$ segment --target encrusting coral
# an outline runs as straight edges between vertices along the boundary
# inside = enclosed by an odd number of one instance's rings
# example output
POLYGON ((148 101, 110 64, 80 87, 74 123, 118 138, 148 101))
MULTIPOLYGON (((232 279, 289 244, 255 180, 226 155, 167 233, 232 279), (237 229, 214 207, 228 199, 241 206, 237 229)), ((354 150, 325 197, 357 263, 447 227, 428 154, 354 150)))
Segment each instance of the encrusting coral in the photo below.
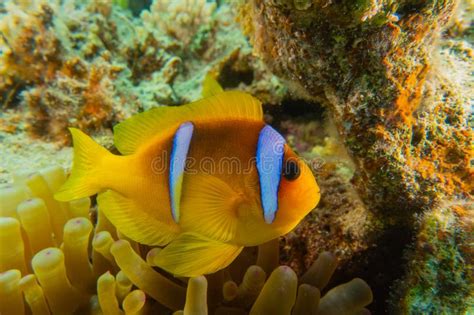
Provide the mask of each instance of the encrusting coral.
MULTIPOLYGON (((123 17, 118 13, 111 13, 111 4, 91 2, 86 11, 78 8, 71 2, 62 4, 41 1, 28 1, 20 3, 7 2, 6 6, 7 14, 3 15, 0 30, 3 35, 0 92, 4 97, 4 107, 16 107, 12 99, 19 99, 23 107, 29 109, 29 131, 33 134, 45 137, 51 140, 66 140, 63 135, 66 128, 71 125, 92 131, 102 131, 104 126, 137 110, 142 103, 128 108, 124 107, 127 91, 131 89, 130 83, 124 80, 132 75, 127 70, 127 64, 131 63, 139 69, 140 65, 134 63, 135 55, 139 53, 146 37, 128 35, 130 26, 128 23, 117 23, 123 17)), ((166 53, 157 41, 148 41, 148 49, 158 61, 153 64, 147 64, 148 72, 163 70, 174 56, 166 53)), ((163 82, 155 82, 157 87, 167 84, 169 78, 163 77, 163 82)))
MULTIPOLYGON (((236 86, 241 82, 235 79, 236 74, 245 73, 247 77, 242 87, 273 103, 278 102, 287 91, 282 84, 264 67, 262 62, 253 56, 251 48, 232 17, 229 6, 198 0, 188 1, 154 1, 148 10, 144 10, 140 17, 133 17, 130 11, 114 5, 112 1, 70 1, 64 2, 36 0, 18 2, 7 1, 0 16, 0 99, 3 108, 22 112, 28 119, 27 130, 31 134, 47 140, 67 143, 70 139, 64 136, 67 127, 77 127, 90 133, 103 134, 116 122, 159 104, 176 104, 195 100, 199 94, 202 79, 209 70, 220 77, 221 83, 236 86)), ((6 131, 13 133, 22 129, 13 123, 6 131)), ((6 122, 12 119, 5 115, 6 122)))
POLYGON ((278 242, 274 241, 260 246, 256 253, 255 248, 249 248, 228 268, 215 274, 188 279, 173 278, 149 265, 160 248, 149 248, 129 240, 113 227, 99 210, 91 209, 91 200, 86 198, 67 203, 61 203, 53 200, 53 194, 66 178, 64 170, 59 167, 52 167, 33 174, 18 174, 14 176, 14 183, 0 188, 0 301, 0 313, 5 314, 81 314, 168 314, 170 310, 178 314, 277 314, 357 314, 368 311, 363 308, 372 302, 372 292, 366 283, 358 278, 334 288, 321 297, 321 293, 335 270, 337 261, 331 253, 323 252, 311 267, 299 280, 293 270, 286 266, 278 266, 278 242))
POLYGON ((393 293, 392 302, 404 313, 410 314, 427 313, 447 313, 467 314, 474 310, 474 276, 473 272, 474 262, 472 248, 474 237, 473 233, 474 227, 474 207, 472 203, 461 201, 456 202, 441 203, 430 212, 424 213, 420 219, 421 223, 417 239, 414 245, 407 254, 411 259, 406 268, 406 276, 400 280, 397 286, 399 289, 393 293), (459 303, 459 297, 465 297, 463 303, 459 303))
MULTIPOLYGON (((472 3, 468 1, 265 1, 237 1, 242 27, 250 37, 256 52, 276 74, 288 80, 288 85, 301 97, 325 105, 346 150, 353 162, 354 171, 346 185, 325 186, 337 196, 326 199, 347 205, 340 197, 348 197, 354 205, 360 202, 376 216, 370 220, 370 229, 357 228, 367 234, 355 240, 364 239, 366 248, 377 247, 379 255, 368 249, 363 260, 370 260, 375 267, 377 259, 369 256, 371 252, 385 261, 380 253, 397 251, 402 258, 401 251, 416 238, 412 251, 407 249, 405 275, 392 290, 394 312, 430 313, 442 310, 447 313, 460 313, 472 308, 472 296, 465 284, 472 282, 472 250, 466 245, 472 230, 472 214, 473 197, 472 146, 473 131, 470 124, 473 85, 472 80, 472 3), (355 192, 350 197, 346 191, 355 192)), ((303 224, 298 233, 285 241, 290 255, 295 252, 294 245, 303 244, 305 249, 317 239, 316 232, 321 226, 315 223, 311 214, 308 222, 303 224)), ((395 270, 385 276, 397 278, 403 277, 401 270, 395 270)), ((343 231, 332 233, 333 226, 328 226, 329 234, 353 236, 343 231)), ((337 180, 333 171, 329 176, 337 180)))
POLYGON ((142 16, 146 24, 152 28, 159 29, 177 40, 183 45, 189 45, 195 35, 201 32, 200 27, 207 27, 211 20, 211 16, 216 8, 216 3, 203 0, 177 1, 164 0, 153 2, 149 11, 145 11, 142 16))

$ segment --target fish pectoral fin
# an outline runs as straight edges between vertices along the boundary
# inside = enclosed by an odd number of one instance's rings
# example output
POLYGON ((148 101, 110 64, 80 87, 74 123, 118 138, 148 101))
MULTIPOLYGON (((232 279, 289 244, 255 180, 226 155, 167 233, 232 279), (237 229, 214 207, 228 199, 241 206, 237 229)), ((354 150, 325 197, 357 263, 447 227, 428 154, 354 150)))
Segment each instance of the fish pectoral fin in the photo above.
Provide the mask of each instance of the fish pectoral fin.
POLYGON ((235 236, 238 222, 237 208, 244 201, 242 195, 239 194, 223 180, 215 176, 197 174, 199 175, 188 175, 187 180, 183 183, 181 205, 181 210, 186 219, 181 222, 184 231, 192 230, 198 233, 208 235, 217 240, 225 242, 232 240, 235 236))
POLYGON ((153 262, 157 266, 172 274, 177 276, 192 277, 215 272, 228 266, 238 255, 244 247, 236 245, 213 240, 197 233, 183 233, 155 256, 153 262))
POLYGON ((112 190, 109 190, 98 195, 99 211, 103 211, 105 215, 119 231, 131 239, 137 242, 148 245, 166 245, 177 236, 177 232, 170 226, 160 221, 142 209, 140 209, 134 201, 112 190))

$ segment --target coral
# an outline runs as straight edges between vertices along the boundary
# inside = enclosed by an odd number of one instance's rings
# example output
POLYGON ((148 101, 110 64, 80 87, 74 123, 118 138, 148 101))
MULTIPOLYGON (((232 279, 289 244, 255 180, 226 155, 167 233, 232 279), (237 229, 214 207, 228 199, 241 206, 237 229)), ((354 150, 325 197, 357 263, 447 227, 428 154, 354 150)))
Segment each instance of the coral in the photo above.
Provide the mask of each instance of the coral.
POLYGON ((149 11, 144 11, 142 15, 144 22, 147 27, 157 29, 174 38, 178 41, 187 46, 200 31, 200 27, 207 27, 211 20, 211 16, 214 12, 216 8, 216 3, 203 0, 171 1, 169 0, 162 1, 154 0, 149 11))
POLYGON ((115 77, 114 71, 105 67, 97 68, 92 66, 84 81, 61 75, 57 75, 54 82, 47 86, 41 86, 29 89, 24 95, 24 103, 30 110, 30 122, 29 131, 36 135, 44 136, 53 140, 60 140, 65 141, 69 139, 64 137, 65 131, 69 126, 73 125, 86 130, 101 130, 103 125, 115 119, 115 115, 113 109, 112 81, 115 77))
MULTIPOLYGON (((193 1, 157 1, 134 18, 128 9, 136 2, 82 1, 52 2, 43 0, 3 1, 0 16, 0 132, 5 150, 19 152, 23 150, 19 143, 29 142, 26 132, 37 140, 33 145, 40 147, 34 158, 38 162, 31 169, 48 163, 53 151, 60 158, 63 153, 60 148, 71 143, 66 127, 77 127, 107 143, 110 139, 112 125, 136 113, 162 104, 171 105, 182 104, 200 98, 202 78, 210 71, 227 88, 238 88, 252 93, 266 103, 278 104, 287 92, 286 87, 268 71, 261 60, 252 54, 252 49, 234 19, 231 7, 224 3, 193 1), (46 145, 43 141, 57 142, 57 146, 46 145)), ((5 181, 5 169, 14 167, 15 162, 7 159, 1 163, 0 180, 5 181)), ((30 155, 30 149, 21 154, 30 155)))
MULTIPOLYGON (((460 275, 470 278, 470 254, 463 244, 470 233, 457 218, 460 214, 450 204, 471 204, 473 187, 471 129, 468 122, 471 111, 468 107, 472 100, 472 4, 465 1, 255 1, 238 2, 239 18, 243 29, 250 37, 256 52, 276 74, 286 79, 290 88, 300 98, 324 105, 330 117, 323 117, 328 124, 334 123, 339 133, 324 140, 307 133, 321 128, 318 118, 312 120, 313 127, 308 128, 292 120, 285 126, 296 146, 306 157, 319 159, 315 165, 322 190, 322 204, 296 230, 285 237, 282 245, 285 260, 298 270, 305 270, 312 261, 315 248, 334 248, 343 261, 344 270, 366 268, 370 270, 365 276, 377 294, 376 300, 388 298, 388 288, 394 279, 401 278, 403 307, 398 312, 456 312, 469 307, 465 282, 460 275), (431 226, 425 222, 434 218, 441 225, 444 218, 453 223, 445 230, 431 226), (415 249, 402 259, 403 249, 416 238, 415 249), (444 295, 452 285, 458 289, 451 300, 444 295), (346 151, 352 160, 346 163, 337 160, 345 160, 346 151), (393 271, 388 273, 377 266, 382 265, 393 271), (340 137, 343 147, 334 145, 340 137), (427 248, 436 250, 429 254, 423 253, 427 248), (441 215, 438 207, 445 207, 441 215), (417 216, 425 219, 413 220, 417 216)), ((397 305, 398 299, 394 297, 393 304, 397 305)))
POLYGON ((321 190, 321 199, 316 210, 311 212, 293 231, 283 237, 281 244, 282 260, 294 269, 298 274, 302 274, 314 261, 318 252, 322 250, 330 251, 336 254, 340 263, 341 269, 345 269, 354 256, 361 254, 371 247, 382 226, 381 222, 371 213, 360 199, 350 181, 355 171, 355 167, 344 148, 333 125, 326 120, 325 114, 317 104, 305 102, 304 100, 283 103, 283 114, 278 107, 268 111, 267 115, 270 122, 284 134, 288 142, 312 168, 314 172, 321 190))
POLYGON ((0 27, 2 35, 2 66, 1 70, 2 78, 0 86, 4 94, 6 87, 19 85, 28 82, 35 83, 52 79, 54 75, 62 66, 62 61, 58 56, 65 52, 52 28, 54 12, 52 8, 45 4, 31 4, 34 9, 34 14, 28 15, 23 11, 29 6, 22 4, 7 3, 6 8, 12 14, 3 15, 0 27))
POLYGON ((4 106, 9 107, 20 106, 28 110, 29 124, 28 128, 31 133, 53 140, 68 141, 65 130, 69 126, 76 126, 89 131, 101 131, 115 121, 136 112, 143 104, 139 100, 128 79, 131 76, 137 80, 150 74, 165 69, 169 74, 164 74, 154 81, 156 86, 167 86, 173 74, 168 65, 173 56, 165 53, 157 40, 147 41, 148 32, 130 35, 130 29, 133 25, 124 14, 112 12, 110 4, 101 4, 93 2, 85 9, 76 7, 71 3, 61 5, 44 1, 28 1, 23 4, 7 3, 4 18, 0 27, 4 40, 2 47, 2 79, 0 83, 0 94, 4 95, 4 106), (137 56, 145 46, 150 57, 142 59, 141 63, 135 62, 137 56), (158 61, 152 63, 148 62, 152 57, 158 61), (136 72, 129 73, 128 65, 136 72))
POLYGON ((362 198, 371 209, 380 211, 387 219, 400 220, 409 219, 412 213, 429 207, 445 196, 469 196, 472 192, 472 174, 469 168, 469 160, 473 153, 468 144, 473 132, 467 127, 468 113, 462 106, 469 100, 446 76, 430 55, 442 27, 447 23, 455 8, 455 1, 405 1, 398 3, 387 1, 354 2, 350 1, 332 2, 285 1, 269 2, 255 0, 241 5, 242 23, 249 34, 256 50, 275 73, 300 84, 297 90, 327 105, 345 145, 356 165, 356 172, 353 180, 362 198))
MULTIPOLYGON (((235 10, 224 1, 200 1, 196 0, 156 1, 150 6, 139 1, 2 1, 0 5, 0 182, 8 181, 9 171, 14 171, 15 184, 0 189, 0 216, 15 219, 1 219, 0 243, 9 242, 9 251, 0 251, 2 299, 10 301, 0 312, 12 312, 25 306, 39 313, 48 313, 50 306, 62 308, 62 301, 72 301, 81 313, 105 311, 131 313, 194 312, 247 313, 255 305, 265 308, 264 298, 278 292, 261 290, 270 283, 286 283, 289 297, 297 286, 296 302, 281 298, 283 311, 295 303, 294 314, 304 313, 315 305, 321 294, 317 285, 300 283, 322 250, 333 251, 340 261, 329 288, 362 276, 376 293, 370 309, 377 313, 386 311, 389 287, 395 312, 469 312, 472 257, 468 247, 471 215, 472 174, 468 168, 472 132, 467 126, 472 89, 472 4, 461 2, 458 11, 453 10, 457 1, 239 1, 241 24, 255 46, 256 55, 234 21, 235 10), (291 146, 311 162, 322 191, 320 205, 294 231, 277 242, 246 250, 225 272, 191 280, 186 298, 187 280, 173 278, 151 267, 147 262, 159 249, 151 249, 127 240, 108 223, 88 198, 65 205, 51 199, 51 173, 58 177, 61 172, 48 170, 29 177, 29 171, 51 165, 51 160, 69 168, 71 156, 67 126, 79 127, 112 151, 111 128, 117 122, 133 114, 162 104, 177 105, 200 98, 202 78, 209 72, 227 89, 245 90, 263 101, 267 121, 283 132, 291 146), (51 286, 41 284, 42 265, 50 263, 68 296, 50 294, 51 286), (158 289, 168 284, 178 302, 158 289), (33 271, 30 261, 37 256, 38 275, 33 271), (403 257, 403 248, 415 239, 414 244, 403 257), (277 79, 265 66, 289 81, 277 79), (90 237, 87 253, 83 240, 90 237), (278 267, 281 262, 292 269, 278 267)), ((357 280, 341 287, 349 293, 361 283, 357 280)), ((337 288, 320 306, 342 296, 337 288)))
POLYGON ((292 310, 294 314, 350 314, 365 311, 364 307, 372 302, 372 292, 365 282, 357 278, 330 290, 320 298, 322 291, 327 284, 336 267, 336 259, 331 253, 323 252, 299 281, 295 272, 287 266, 278 266, 278 241, 273 241, 260 246, 255 257, 255 248, 249 248, 228 268, 215 274, 188 279, 177 279, 156 270, 149 263, 161 248, 149 248, 126 239, 101 214, 100 209, 91 208, 91 199, 85 198, 68 203, 59 203, 52 198, 53 194, 65 180, 64 170, 59 167, 52 167, 29 175, 16 174, 14 183, 0 189, 1 206, 0 211, 0 299, 9 302, 0 304, 1 314, 24 314, 26 309, 34 314, 69 314, 73 313, 136 314, 167 314, 171 309, 177 314, 229 314, 290 314, 292 310))
POLYGON ((411 259, 406 269, 406 275, 398 284, 398 288, 392 296, 393 307, 395 311, 409 314, 426 313, 466 314, 474 311, 474 282, 472 270, 474 262, 472 248, 474 221, 474 207, 472 203, 462 202, 449 202, 438 205, 433 211, 425 213, 420 219, 421 224, 416 243, 408 253, 411 259))
POLYGON ((182 62, 180 63, 181 67, 175 78, 173 88, 175 93, 181 97, 181 102, 191 101, 199 98, 202 78, 206 73, 211 72, 218 80, 224 88, 237 88, 251 93, 266 103, 277 104, 283 97, 287 91, 278 79, 270 73, 261 60, 253 55, 251 47, 235 22, 232 8, 224 3, 218 6, 213 2, 208 2, 200 0, 180 0, 178 1, 154 1, 149 11, 144 11, 141 16, 145 28, 151 30, 156 38, 162 37, 164 33, 168 36, 166 42, 170 50, 178 56, 182 62))

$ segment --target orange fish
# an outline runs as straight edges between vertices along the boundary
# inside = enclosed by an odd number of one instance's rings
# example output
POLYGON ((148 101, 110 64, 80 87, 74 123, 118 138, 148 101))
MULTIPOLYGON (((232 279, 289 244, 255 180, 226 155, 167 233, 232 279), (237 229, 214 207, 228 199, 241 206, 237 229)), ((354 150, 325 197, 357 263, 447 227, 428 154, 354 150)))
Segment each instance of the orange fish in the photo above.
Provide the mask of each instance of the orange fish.
POLYGON ((114 143, 122 155, 113 155, 79 130, 71 128, 74 146, 74 161, 71 175, 54 197, 61 202, 98 194, 99 210, 127 237, 142 244, 166 247, 157 254, 153 264, 171 273, 180 276, 194 276, 211 273, 228 266, 245 247, 258 245, 288 233, 317 205, 320 197, 318 185, 310 169, 290 148, 280 134, 264 122, 261 103, 249 94, 236 91, 223 91, 216 81, 207 77, 203 87, 203 100, 176 107, 159 107, 136 115, 114 127, 114 143))

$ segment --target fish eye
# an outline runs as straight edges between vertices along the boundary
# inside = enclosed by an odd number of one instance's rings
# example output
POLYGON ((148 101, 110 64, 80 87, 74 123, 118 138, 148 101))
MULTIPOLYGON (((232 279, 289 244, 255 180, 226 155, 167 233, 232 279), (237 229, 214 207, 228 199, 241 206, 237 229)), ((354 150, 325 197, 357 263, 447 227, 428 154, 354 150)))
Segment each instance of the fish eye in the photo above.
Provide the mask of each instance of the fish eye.
POLYGON ((283 169, 283 175, 287 180, 292 181, 298 178, 300 174, 300 169, 296 160, 294 159, 289 159, 284 162, 283 169))

